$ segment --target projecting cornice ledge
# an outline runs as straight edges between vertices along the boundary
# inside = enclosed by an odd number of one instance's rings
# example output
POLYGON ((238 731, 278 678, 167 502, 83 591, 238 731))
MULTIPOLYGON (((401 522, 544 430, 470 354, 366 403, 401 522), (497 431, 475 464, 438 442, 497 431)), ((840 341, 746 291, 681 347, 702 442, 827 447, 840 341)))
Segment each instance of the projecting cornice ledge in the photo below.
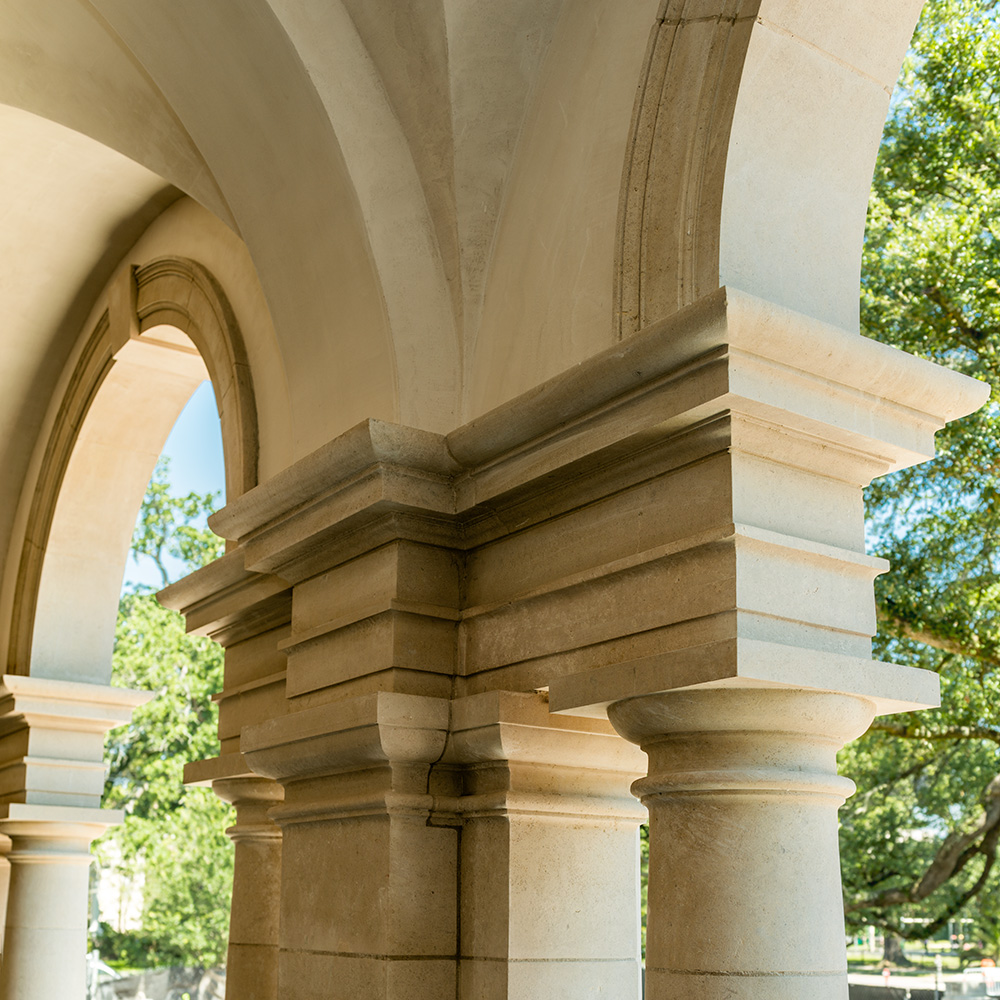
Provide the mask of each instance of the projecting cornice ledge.
POLYGON ((865 554, 860 489, 874 477, 932 457, 936 430, 986 401, 987 385, 729 288, 717 293, 444 436, 372 420, 364 422, 231 503, 210 520, 215 531, 238 543, 222 560, 165 592, 167 603, 185 609, 191 627, 224 640, 290 615, 289 594, 294 589, 295 612, 278 647, 287 658, 282 691, 295 709, 264 742, 281 741, 324 703, 385 691, 446 701, 501 690, 529 693, 548 689, 552 710, 601 717, 611 704, 692 687, 790 688, 849 693, 879 712, 905 711, 937 702, 934 675, 870 661, 870 638, 876 627, 871 581, 887 564, 865 554))
MULTIPOLYGON (((822 443, 828 465, 831 450, 851 459, 823 472, 861 486, 876 476, 932 457, 934 432, 945 423, 980 406, 988 396, 988 387, 973 379, 730 288, 725 288, 444 436, 374 420, 365 421, 226 506, 210 519, 215 532, 242 543, 246 568, 294 581, 322 570, 315 549, 383 525, 387 538, 394 535, 467 549, 505 530, 504 509, 516 507, 520 522, 533 519, 526 497, 623 460, 630 462, 669 440, 723 418, 736 418, 742 429, 725 431, 740 447, 763 454, 770 448, 760 428, 778 429, 791 450, 793 440, 822 443)), ((350 557, 350 547, 333 545, 333 560, 350 557)))
POLYGON ((249 571, 245 568, 243 551, 233 550, 157 593, 161 605, 184 614, 188 633, 210 637, 225 646, 287 623, 291 614, 291 594, 287 582, 276 577, 249 571))

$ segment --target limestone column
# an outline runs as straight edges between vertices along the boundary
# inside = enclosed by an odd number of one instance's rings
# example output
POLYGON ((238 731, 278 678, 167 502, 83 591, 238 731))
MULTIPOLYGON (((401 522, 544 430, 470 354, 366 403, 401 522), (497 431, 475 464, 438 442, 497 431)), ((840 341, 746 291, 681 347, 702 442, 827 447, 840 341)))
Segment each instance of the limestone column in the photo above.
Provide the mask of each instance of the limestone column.
POLYGON ((876 706, 866 699, 832 693, 749 688, 678 691, 613 703, 608 714, 620 733, 647 751, 649 774, 632 787, 650 811, 650 851, 645 994, 648 1000, 693 996, 707 1000, 844 1000, 847 993, 836 810, 855 787, 849 779, 837 776, 836 751, 866 730, 876 706))
POLYGON ((460 1000, 572 1000, 592 996, 632 1000, 640 995, 638 827, 646 815, 629 793, 629 782, 642 771, 642 757, 601 721, 551 717, 542 695, 492 692, 457 700, 453 705, 451 742, 445 761, 463 761, 463 796, 456 805, 461 815, 461 885, 460 1000))
POLYGON ((0 696, 0 833, 10 839, 10 876, 3 954, 0 960, 0 999, 5 1000, 35 1000, 48 996, 79 1000, 85 997, 90 843, 109 826, 122 821, 122 812, 99 809, 104 782, 103 744, 106 731, 126 723, 135 707, 147 700, 151 694, 97 685, 25 676, 4 675, 0 696))
POLYGON ((231 1000, 278 1000, 278 951, 282 846, 281 829, 268 818, 268 810, 283 799, 281 785, 253 774, 239 750, 241 727, 284 714, 286 661, 279 644, 286 638, 290 607, 287 584, 272 577, 245 572, 240 551, 233 551, 157 594, 162 604, 185 614, 189 632, 210 637, 225 647, 224 688, 218 695, 220 756, 185 765, 185 783, 209 786, 224 800, 236 806, 236 823, 226 831, 234 843, 234 878, 231 902, 226 991, 231 1000))
MULTIPOLYGON (((11 845, 10 837, 0 836, 0 914, 6 914, 10 877, 10 864, 7 858, 11 845)), ((0 955, 2 955, 3 947, 3 933, 5 928, 0 926, 0 955)), ((2 926, 6 921, 0 920, 2 926)))
POLYGON ((226 991, 229 997, 251 1000, 278 997, 277 984, 282 842, 281 829, 269 819, 268 810, 283 800, 283 789, 276 782, 252 775, 214 780, 212 787, 218 796, 236 807, 236 823, 226 831, 235 845, 234 877, 227 963, 226 991))
POLYGON ((83 1000, 86 994, 86 970, 90 845, 109 826, 121 821, 121 814, 107 810, 15 804, 7 806, 7 817, 0 825, 13 844, 7 856, 11 868, 3 956, 0 965, 0 996, 5 1000, 37 1000, 41 997, 64 997, 68 1000, 83 1000))

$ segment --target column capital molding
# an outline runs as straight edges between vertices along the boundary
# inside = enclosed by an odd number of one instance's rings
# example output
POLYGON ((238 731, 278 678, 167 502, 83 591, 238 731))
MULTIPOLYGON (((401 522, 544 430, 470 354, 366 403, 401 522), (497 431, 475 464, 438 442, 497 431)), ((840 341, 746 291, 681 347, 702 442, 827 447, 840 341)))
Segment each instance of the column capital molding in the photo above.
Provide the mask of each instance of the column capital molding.
MULTIPOLYGON (((710 690, 794 690, 848 694, 872 702, 876 716, 936 707, 940 702, 940 682, 936 673, 893 663, 744 637, 737 634, 733 638, 665 652, 639 661, 610 665, 553 680, 550 690, 551 711, 562 714, 606 718, 610 705, 675 691, 710 690)), ((739 616, 734 623, 739 630, 739 616)))
POLYGON ((23 717, 30 725, 102 734, 111 729, 128 723, 135 708, 149 701, 153 696, 153 692, 25 675, 4 674, 0 680, 0 735, 15 717, 23 717))
POLYGON ((105 778, 103 759, 104 735, 112 729, 129 723, 134 709, 152 698, 152 692, 37 677, 6 674, 0 680, 0 803, 28 803, 40 807, 88 808, 100 804, 105 778))
MULTIPOLYGON (((15 802, 0 804, 0 833, 10 838, 13 843, 12 854, 20 850, 18 841, 36 841, 48 845, 47 850, 54 853, 75 853, 104 833, 107 828, 122 823, 125 813, 120 810, 15 802)), ((88 846, 81 849, 86 853, 88 846)))
POLYGON ((841 747, 865 733, 874 715, 874 704, 867 699, 830 692, 795 689, 717 688, 666 692, 616 702, 609 708, 609 720, 626 740, 642 748, 649 758, 648 775, 635 783, 632 792, 646 801, 653 796, 722 791, 763 793, 769 790, 834 796, 840 805, 854 790, 854 783, 836 773, 835 755, 841 747))
POLYGON ((436 805, 466 819, 491 816, 536 815, 598 824, 643 822, 646 814, 629 792, 631 783, 645 773, 645 758, 639 748, 621 739, 610 724, 603 719, 552 715, 544 694, 493 691, 452 701, 451 729, 442 764, 463 768, 463 795, 447 803, 440 801, 436 805))
POLYGON ((394 764, 430 765, 441 758, 445 748, 449 722, 449 704, 447 700, 388 692, 379 692, 358 698, 321 705, 245 728, 241 736, 241 752, 256 774, 284 782, 394 764))
POLYGON ((644 770, 644 760, 634 747, 622 742, 611 725, 600 717, 560 716, 551 714, 548 697, 544 694, 503 691, 491 691, 454 700, 451 704, 448 744, 441 761, 446 764, 473 765, 501 761, 513 764, 577 768, 636 774, 644 770))

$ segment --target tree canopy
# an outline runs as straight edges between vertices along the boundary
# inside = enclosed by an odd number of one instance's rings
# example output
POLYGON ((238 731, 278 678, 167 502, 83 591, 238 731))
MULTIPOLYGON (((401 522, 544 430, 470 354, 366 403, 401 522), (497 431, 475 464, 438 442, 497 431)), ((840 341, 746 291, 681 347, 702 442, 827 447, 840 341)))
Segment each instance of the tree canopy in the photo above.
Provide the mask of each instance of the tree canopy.
POLYGON ((941 710, 877 719, 869 733, 842 753, 842 767, 860 787, 841 812, 845 907, 849 927, 872 923, 902 937, 928 937, 959 912, 980 921, 975 936, 1000 948, 996 855, 1000 823, 1000 416, 997 404, 1000 368, 1000 15, 996 0, 928 0, 893 100, 877 163, 870 201, 862 275, 861 312, 863 333, 989 382, 995 389, 987 406, 940 433, 936 460, 879 480, 866 492, 870 548, 891 560, 893 568, 876 586, 880 630, 873 649, 877 657, 936 671, 942 680, 941 710))
MULTIPOLYGON (((222 685, 222 650, 209 640, 186 636, 181 616, 162 607, 147 587, 127 587, 120 600, 112 672, 114 685, 154 691, 154 698, 135 712, 129 726, 110 732, 105 755, 110 764, 103 804, 126 810, 126 823, 111 830, 96 846, 100 867, 114 871, 142 902, 141 928, 120 933, 104 924, 98 943, 105 957, 145 968, 161 965, 213 966, 225 962, 233 863, 232 847, 223 831, 232 823, 232 810, 209 790, 183 786, 184 763, 218 754, 216 707, 210 698, 222 685)), ((217 495, 192 493, 180 498, 171 494, 166 463, 159 464, 149 485, 133 535, 133 553, 153 559, 166 585, 171 559, 182 575, 220 555, 222 542, 203 525, 204 516, 217 507, 217 495)))

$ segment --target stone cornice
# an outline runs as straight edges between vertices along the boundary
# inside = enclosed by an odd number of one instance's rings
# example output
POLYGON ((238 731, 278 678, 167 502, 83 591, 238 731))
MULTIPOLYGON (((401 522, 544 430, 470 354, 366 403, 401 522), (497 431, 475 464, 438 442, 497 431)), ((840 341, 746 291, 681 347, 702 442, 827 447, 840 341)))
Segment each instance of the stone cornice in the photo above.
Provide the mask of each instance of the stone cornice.
POLYGON ((184 614, 188 633, 207 636, 225 646, 287 623, 291 613, 291 597, 288 583, 276 577, 246 570, 242 551, 232 550, 213 562, 158 592, 156 596, 161 605, 184 614))
POLYGON ((394 537, 466 549, 509 531, 511 509, 520 524, 552 514, 552 496, 562 483, 600 474, 601 468, 632 464, 694 432, 766 457, 796 452, 794 463, 856 485, 931 456, 935 430, 984 402, 989 388, 960 374, 731 289, 724 289, 444 436, 369 419, 230 504, 211 518, 215 532, 242 543, 247 568, 296 581, 394 537), (711 429, 728 420, 721 437, 711 429))
POLYGON ((726 350, 773 363, 788 371, 824 380, 842 390, 852 390, 880 408, 898 407, 898 418, 939 426, 982 405, 989 392, 984 384, 911 355, 730 288, 721 288, 698 302, 474 420, 446 436, 450 453, 469 471, 509 455, 556 433, 561 437, 598 417, 609 417, 608 408, 635 402, 636 398, 716 359, 726 350))
MULTIPOLYGON (((444 436, 372 420, 364 422, 230 504, 212 518, 213 529, 238 544, 223 560, 166 592, 167 601, 186 607, 191 626, 219 637, 295 593, 288 633, 275 647, 288 658, 284 693, 293 715, 252 727, 243 749, 255 771, 285 780, 272 748, 294 742, 296 762, 305 752, 300 726, 316 724, 311 768, 366 747, 375 730, 350 736, 329 703, 386 692, 451 701, 490 692, 550 690, 556 710, 602 716, 610 703, 693 685, 796 687, 850 692, 888 713, 936 703, 936 678, 870 662, 870 638, 876 628, 871 580, 888 565, 865 555, 860 488, 879 475, 932 457, 936 430, 986 399, 988 387, 969 378, 734 290, 722 290, 444 436)), ((521 730, 499 721, 483 727, 474 740, 501 740, 521 730)))

